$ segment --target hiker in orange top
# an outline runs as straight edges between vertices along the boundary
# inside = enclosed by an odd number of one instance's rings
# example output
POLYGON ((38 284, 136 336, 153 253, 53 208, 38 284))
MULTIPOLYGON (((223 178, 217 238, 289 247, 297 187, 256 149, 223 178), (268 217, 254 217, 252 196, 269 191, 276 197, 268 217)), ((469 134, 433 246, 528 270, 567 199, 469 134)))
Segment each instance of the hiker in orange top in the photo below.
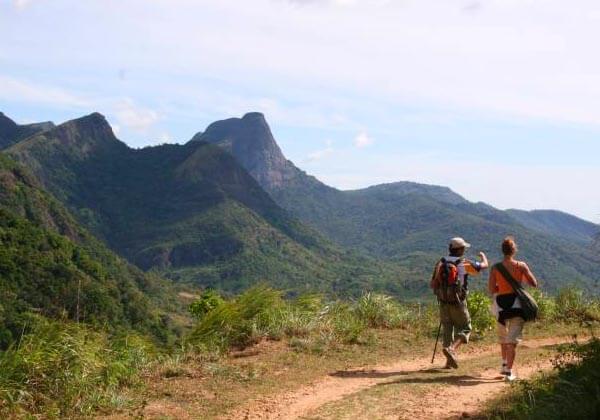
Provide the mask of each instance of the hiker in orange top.
POLYGON ((457 237, 452 239, 449 244, 449 256, 442 258, 437 264, 433 273, 430 285, 438 299, 440 311, 440 320, 443 331, 443 353, 447 358, 446 368, 458 368, 456 351, 461 344, 468 342, 472 329, 470 315, 467 308, 468 280, 469 275, 477 275, 482 270, 488 268, 488 261, 486 256, 483 252, 479 252, 480 262, 465 259, 464 254, 470 246, 463 238, 457 237))
POLYGON ((521 340, 523 327, 525 322, 522 306, 515 290, 506 277, 511 276, 517 282, 523 285, 527 284, 537 288, 538 282, 525 262, 514 260, 517 250, 517 245, 512 237, 506 237, 502 243, 503 261, 493 266, 490 272, 488 284, 488 290, 494 297, 499 311, 498 316, 498 334, 502 357, 502 363, 501 374, 505 375, 508 382, 517 379, 512 370, 516 354, 516 347, 521 340))

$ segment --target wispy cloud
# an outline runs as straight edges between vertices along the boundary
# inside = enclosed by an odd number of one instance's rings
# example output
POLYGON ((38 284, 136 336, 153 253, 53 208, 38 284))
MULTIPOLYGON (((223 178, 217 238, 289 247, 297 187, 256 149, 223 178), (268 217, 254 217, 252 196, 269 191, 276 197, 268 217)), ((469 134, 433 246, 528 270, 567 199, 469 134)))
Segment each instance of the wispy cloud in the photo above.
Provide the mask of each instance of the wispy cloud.
POLYGON ((339 6, 343 7, 346 6, 350 6, 362 4, 373 5, 385 5, 391 3, 392 0, 283 0, 289 3, 297 5, 316 5, 339 6))
POLYGON ((335 151, 332 140, 327 139, 326 142, 326 147, 322 149, 314 151, 308 154, 307 158, 304 161, 308 163, 318 161, 326 158, 332 155, 335 151))
POLYGON ((13 0, 13 6, 18 10, 22 10, 26 8, 27 6, 31 4, 32 0, 13 0))
POLYGON ((91 102, 77 95, 71 93, 61 88, 36 83, 26 80, 0 75, 0 96, 3 100, 37 104, 48 104, 60 107, 75 107, 79 108, 91 106, 91 102))
POLYGON ((374 143, 374 139, 368 135, 369 134, 365 131, 360 131, 356 136, 353 143, 355 147, 360 148, 364 148, 369 146, 373 144, 374 143))
POLYGON ((471 13, 480 11, 483 7, 483 4, 479 1, 472 1, 468 3, 467 3, 462 7, 462 11, 467 12, 471 12, 471 13))

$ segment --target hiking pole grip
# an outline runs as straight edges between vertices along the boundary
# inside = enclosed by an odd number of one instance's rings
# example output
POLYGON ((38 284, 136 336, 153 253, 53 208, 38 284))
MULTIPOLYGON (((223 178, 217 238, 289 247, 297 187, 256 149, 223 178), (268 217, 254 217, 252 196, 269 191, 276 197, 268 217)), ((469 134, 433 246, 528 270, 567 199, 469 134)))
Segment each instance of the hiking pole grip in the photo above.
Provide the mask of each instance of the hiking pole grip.
POLYGON ((437 347, 439 340, 441 329, 442 323, 440 320, 440 322, 437 333, 436 340, 433 352, 431 363, 433 364, 434 362, 435 356, 437 349, 437 347))

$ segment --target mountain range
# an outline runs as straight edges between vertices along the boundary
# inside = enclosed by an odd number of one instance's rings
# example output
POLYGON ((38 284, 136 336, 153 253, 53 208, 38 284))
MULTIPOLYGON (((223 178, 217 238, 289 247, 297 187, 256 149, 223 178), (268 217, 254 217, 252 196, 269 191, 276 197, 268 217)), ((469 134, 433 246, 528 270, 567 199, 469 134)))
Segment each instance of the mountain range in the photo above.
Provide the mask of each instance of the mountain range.
POLYGON ((522 246, 521 256, 531 261, 534 269, 551 289, 566 283, 595 284, 600 275, 598 254, 589 248, 600 227, 571 215, 556 211, 502 211, 483 203, 472 203, 445 187, 403 182, 379 185, 355 191, 341 191, 326 185, 298 168, 282 154, 264 117, 253 112, 241 118, 233 118, 213 123, 203 132, 196 134, 189 142, 205 141, 219 146, 233 155, 275 200, 279 205, 341 246, 357 250, 376 258, 395 262, 425 278, 428 269, 444 251, 448 238, 459 235, 468 238, 477 249, 485 250, 495 258, 499 258, 499 242, 505 235, 514 235, 522 246))
POLYGON ((120 255, 144 270, 153 270, 174 280, 198 284, 236 292, 258 282, 265 281, 287 290, 313 290, 332 291, 337 283, 345 292, 368 287, 375 278, 385 278, 385 264, 379 264, 341 249, 279 207, 232 155, 213 145, 203 142, 132 149, 117 139, 103 116, 95 113, 38 133, 7 148, 4 153, 29 168, 51 194, 65 204, 78 221, 120 255))
POLYGON ((380 185, 356 191, 342 191, 328 186, 298 168, 284 156, 262 114, 254 113, 213 123, 185 144, 168 144, 134 150, 116 138, 106 118, 96 113, 55 126, 50 123, 18 125, 2 114, 0 121, 0 137, 4 154, 27 170, 41 187, 72 216, 74 221, 119 255, 141 269, 172 280, 236 292, 262 280, 292 293, 312 290, 349 295, 368 289, 382 290, 400 296, 423 295, 432 266, 445 252, 448 239, 459 234, 497 259, 500 240, 507 234, 515 235, 522 248, 522 254, 550 290, 571 282, 597 292, 600 275, 600 257, 591 245, 600 227, 559 211, 502 211, 483 203, 473 203, 444 187, 405 182, 380 185))

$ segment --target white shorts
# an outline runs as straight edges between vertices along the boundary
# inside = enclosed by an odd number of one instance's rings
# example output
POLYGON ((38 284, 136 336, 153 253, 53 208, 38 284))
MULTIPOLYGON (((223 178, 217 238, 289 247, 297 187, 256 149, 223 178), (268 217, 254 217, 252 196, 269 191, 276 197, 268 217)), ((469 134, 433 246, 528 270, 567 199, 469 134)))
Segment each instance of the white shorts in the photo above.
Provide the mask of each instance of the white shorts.
POLYGON ((514 317, 505 320, 505 326, 498 322, 497 327, 499 342, 501 344, 518 344, 522 339, 522 333, 525 322, 523 318, 519 317, 514 317))

